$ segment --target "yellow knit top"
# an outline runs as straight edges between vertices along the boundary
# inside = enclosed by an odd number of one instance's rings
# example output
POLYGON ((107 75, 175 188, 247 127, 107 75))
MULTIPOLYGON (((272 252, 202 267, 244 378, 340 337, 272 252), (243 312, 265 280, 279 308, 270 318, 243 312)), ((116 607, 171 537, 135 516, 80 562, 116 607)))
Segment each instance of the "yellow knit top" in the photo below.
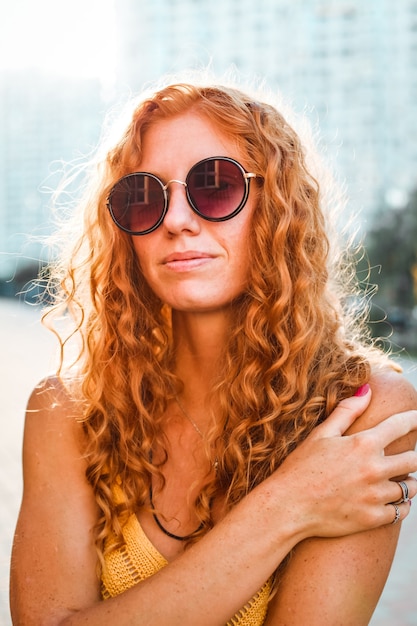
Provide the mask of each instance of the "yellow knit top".
MULTIPOLYGON (((136 515, 132 514, 122 528, 124 543, 120 547, 105 555, 105 566, 101 575, 102 589, 102 596, 104 600, 122 593, 134 585, 154 574, 167 565, 168 563, 149 540, 143 530, 136 515)), ((264 622, 267 611, 268 600, 273 579, 269 579, 247 604, 228 621, 226 626, 261 626, 264 622)))

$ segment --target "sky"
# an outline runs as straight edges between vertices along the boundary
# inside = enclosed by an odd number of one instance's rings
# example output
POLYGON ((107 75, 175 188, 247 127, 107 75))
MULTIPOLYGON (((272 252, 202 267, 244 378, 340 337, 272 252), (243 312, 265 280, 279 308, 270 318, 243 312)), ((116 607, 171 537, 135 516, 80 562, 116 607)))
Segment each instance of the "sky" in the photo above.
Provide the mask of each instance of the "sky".
POLYGON ((35 0, 0 0, 0 70, 37 68, 64 76, 92 77, 107 78, 115 71, 115 61, 116 55, 112 49, 112 26, 114 11, 114 0, 35 0))

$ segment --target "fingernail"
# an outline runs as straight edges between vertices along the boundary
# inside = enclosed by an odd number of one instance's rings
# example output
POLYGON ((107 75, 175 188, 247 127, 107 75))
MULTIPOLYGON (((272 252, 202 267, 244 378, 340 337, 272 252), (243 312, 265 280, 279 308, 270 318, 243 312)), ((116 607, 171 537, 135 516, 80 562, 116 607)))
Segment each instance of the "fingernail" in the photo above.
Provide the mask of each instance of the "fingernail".
POLYGON ((370 388, 369 384, 367 383, 357 389, 356 393, 353 395, 358 396, 364 396, 369 392, 370 388))

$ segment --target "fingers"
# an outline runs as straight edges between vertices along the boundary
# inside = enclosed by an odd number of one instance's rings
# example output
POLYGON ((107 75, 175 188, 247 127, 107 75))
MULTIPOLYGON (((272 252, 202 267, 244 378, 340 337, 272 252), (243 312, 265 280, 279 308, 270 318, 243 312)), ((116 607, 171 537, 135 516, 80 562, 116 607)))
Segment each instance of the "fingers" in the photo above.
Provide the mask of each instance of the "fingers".
POLYGON ((410 494, 410 490, 408 484, 406 480, 402 480, 397 483, 401 490, 401 494, 398 500, 391 502, 394 504, 400 504, 404 502, 408 502, 411 497, 412 497, 410 494))
POLYGON ((391 503, 387 504, 385 513, 387 518, 387 524, 395 525, 399 522, 404 520, 408 515, 410 511, 411 500, 406 503, 399 504, 391 503))
MULTIPOLYGON (((372 394, 368 385, 364 395, 358 395, 347 398, 341 401, 325 422, 316 428, 311 435, 312 438, 342 436, 354 422, 365 410, 369 404, 372 394)), ((358 437, 364 437, 372 439, 377 449, 383 450, 390 444, 413 431, 417 431, 417 410, 409 410, 390 416, 371 428, 351 436, 358 437)), ((403 473, 412 473, 417 471, 415 457, 412 453, 407 458, 397 454, 392 466, 398 466, 399 474, 392 473, 391 477, 403 473), (400 463, 407 462, 405 467, 400 463)))
POLYGON ((417 480, 412 476, 408 476, 407 478, 401 481, 389 481, 389 492, 387 492, 388 502, 391 504, 396 504, 409 503, 409 501, 417 495, 417 480))
POLYGON ((365 411, 369 404, 371 399, 372 393, 369 385, 365 385, 357 390, 357 395, 347 398, 341 401, 325 421, 315 429, 313 436, 330 437, 343 435, 360 415, 365 411))
POLYGON ((411 500, 417 493, 417 481, 413 476, 409 476, 402 481, 390 481, 392 485, 390 489, 392 500, 385 505, 383 513, 385 524, 390 524, 394 525, 403 520, 409 515, 411 508, 411 500), (400 497, 394 500, 395 494, 400 497))
MULTIPOLYGON (((379 491, 379 496, 373 497, 371 490, 370 497, 363 497, 366 492, 364 489, 354 500, 349 499, 349 509, 345 509, 347 512, 346 519, 350 516, 352 521, 355 517, 359 522, 360 530, 367 530, 389 525, 394 525, 406 519, 410 512, 411 508, 411 499, 417 495, 417 481, 414 477, 408 476, 403 482, 407 485, 408 495, 408 499, 394 500, 397 496, 403 492, 398 482, 392 481, 385 481, 390 484, 383 489, 383 496, 379 491)), ((343 526, 336 527, 338 522, 334 516, 331 520, 333 527, 333 536, 340 536, 352 533, 351 527, 347 533, 340 529, 345 527, 343 526)), ((332 536, 329 532, 324 533, 320 530, 320 536, 332 536)), ((342 511, 343 505, 340 508, 342 511)))
MULTIPOLYGON (((379 423, 372 430, 374 436, 378 438, 378 442, 384 449, 391 443, 414 430, 417 430, 417 410, 411 410, 392 415, 379 423)), ((408 470, 412 472, 416 470, 408 470)), ((369 429, 368 433, 372 431, 369 429)))
POLYGON ((384 475, 390 478, 413 473, 417 471, 417 452, 410 450, 400 453, 383 457, 383 463, 382 467, 384 475))
POLYGON ((412 450, 389 455, 384 452, 388 445, 417 429, 417 410, 411 410, 392 415, 373 427, 353 434, 345 434, 357 418, 364 413, 370 402, 372 393, 367 384, 359 394, 341 401, 326 421, 312 431, 305 441, 287 457, 281 469, 286 465, 296 476, 302 469, 315 486, 311 493, 315 496, 313 507, 307 496, 308 518, 314 532, 305 536, 340 536, 401 521, 409 515, 410 501, 417 493, 417 479, 407 475, 417 472, 417 452, 412 450), (321 494, 319 507, 316 493, 321 494), (408 476, 402 480, 394 477, 408 476))

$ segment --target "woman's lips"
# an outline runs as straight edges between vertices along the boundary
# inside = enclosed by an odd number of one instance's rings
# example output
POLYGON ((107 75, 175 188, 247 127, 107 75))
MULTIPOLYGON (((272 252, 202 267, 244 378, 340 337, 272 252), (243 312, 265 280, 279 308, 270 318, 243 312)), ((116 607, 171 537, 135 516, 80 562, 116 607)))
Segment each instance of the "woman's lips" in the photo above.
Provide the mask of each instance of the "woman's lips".
POLYGON ((211 254, 199 251, 186 251, 184 252, 174 252, 164 258, 162 264, 168 268, 177 271, 182 271, 189 270, 203 266, 212 261, 214 257, 211 254))

